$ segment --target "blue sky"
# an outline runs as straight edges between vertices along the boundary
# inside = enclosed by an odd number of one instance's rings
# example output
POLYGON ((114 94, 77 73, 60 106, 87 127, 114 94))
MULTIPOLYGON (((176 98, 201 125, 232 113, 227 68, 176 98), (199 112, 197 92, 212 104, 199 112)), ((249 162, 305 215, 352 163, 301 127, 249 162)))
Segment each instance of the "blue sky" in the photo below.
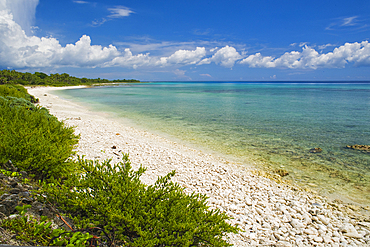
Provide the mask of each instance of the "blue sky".
POLYGON ((138 0, 134 1, 102 0, 0 0, 0 68, 7 68, 25 72, 42 71, 46 73, 67 73, 79 77, 116 79, 121 78, 133 78, 145 81, 175 80, 188 81, 210 80, 251 81, 277 80, 281 81, 318 80, 370 80, 370 1, 365 0, 307 1, 276 0, 242 1, 201 1, 138 0))

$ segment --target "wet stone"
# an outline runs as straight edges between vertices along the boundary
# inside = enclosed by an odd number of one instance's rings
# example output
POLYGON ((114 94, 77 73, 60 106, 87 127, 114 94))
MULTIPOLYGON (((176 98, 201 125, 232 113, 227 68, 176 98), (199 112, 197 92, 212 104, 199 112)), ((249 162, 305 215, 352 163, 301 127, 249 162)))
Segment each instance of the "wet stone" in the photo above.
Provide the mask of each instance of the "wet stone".
POLYGON ((6 193, 0 196, 0 201, 1 201, 8 197, 10 195, 6 193))
POLYGON ((10 184, 10 186, 14 188, 15 187, 19 184, 15 181, 11 181, 10 184))
POLYGON ((20 174, 21 174, 23 178, 27 177, 28 175, 26 171, 21 171, 20 174))
POLYGON ((20 190, 19 188, 12 188, 9 192, 9 193, 13 194, 17 194, 21 191, 20 190))
POLYGON ((311 153, 321 153, 322 151, 322 149, 320 148, 313 148, 308 151, 311 153))
POLYGON ((9 198, 5 199, 2 203, 2 205, 5 207, 4 214, 9 215, 15 211, 15 208, 18 204, 18 200, 19 202, 18 198, 10 199, 9 198))
POLYGON ((5 205, 0 205, 0 212, 4 214, 7 214, 7 209, 5 205))
POLYGON ((31 196, 30 192, 26 191, 22 191, 24 192, 20 192, 19 194, 21 197, 28 198, 31 196))

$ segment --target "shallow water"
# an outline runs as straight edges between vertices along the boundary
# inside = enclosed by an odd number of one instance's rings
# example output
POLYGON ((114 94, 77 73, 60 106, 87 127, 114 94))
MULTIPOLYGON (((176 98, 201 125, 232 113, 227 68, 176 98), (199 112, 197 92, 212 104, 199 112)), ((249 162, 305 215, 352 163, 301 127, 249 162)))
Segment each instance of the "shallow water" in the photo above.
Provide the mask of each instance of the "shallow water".
POLYGON ((163 133, 186 142, 233 158, 245 164, 252 164, 273 170, 282 169, 290 173, 286 178, 305 186, 311 187, 323 194, 344 200, 350 200, 365 205, 370 205, 370 153, 362 151, 347 149, 345 145, 361 144, 370 145, 370 84, 340 83, 187 83, 180 82, 157 83, 124 84, 91 88, 54 91, 60 96, 86 103, 95 110, 113 113, 115 117, 129 119, 136 125, 155 132, 163 133), (310 153, 309 149, 318 147, 322 149, 322 153, 310 153))

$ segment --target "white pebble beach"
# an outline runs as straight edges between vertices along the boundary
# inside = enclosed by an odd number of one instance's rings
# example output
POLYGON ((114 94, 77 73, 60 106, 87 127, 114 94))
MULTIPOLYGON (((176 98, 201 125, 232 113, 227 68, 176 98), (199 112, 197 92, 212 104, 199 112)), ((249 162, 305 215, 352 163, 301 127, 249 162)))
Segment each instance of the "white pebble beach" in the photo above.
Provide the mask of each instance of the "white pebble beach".
POLYGON ((141 181, 151 185, 160 176, 165 175, 171 171, 176 169, 176 174, 173 180, 183 186, 188 194, 193 192, 205 194, 209 197, 208 202, 209 206, 214 209, 218 208, 233 218, 230 223, 239 226, 243 231, 238 234, 230 234, 230 242, 236 246, 370 246, 370 223, 348 213, 349 208, 335 205, 317 194, 308 192, 284 183, 280 183, 258 173, 255 169, 238 164, 215 155, 204 152, 167 139, 156 134, 126 126, 121 122, 100 113, 94 112, 80 104, 63 99, 53 94, 53 90, 65 89, 66 88, 35 87, 28 88, 28 92, 40 99, 39 105, 48 108, 51 113, 68 126, 75 126, 75 134, 80 134, 80 140, 76 150, 79 155, 83 155, 88 159, 97 159, 101 160, 111 158, 115 161, 120 161, 123 153, 128 153, 134 169, 138 168, 141 163, 147 170, 141 181))

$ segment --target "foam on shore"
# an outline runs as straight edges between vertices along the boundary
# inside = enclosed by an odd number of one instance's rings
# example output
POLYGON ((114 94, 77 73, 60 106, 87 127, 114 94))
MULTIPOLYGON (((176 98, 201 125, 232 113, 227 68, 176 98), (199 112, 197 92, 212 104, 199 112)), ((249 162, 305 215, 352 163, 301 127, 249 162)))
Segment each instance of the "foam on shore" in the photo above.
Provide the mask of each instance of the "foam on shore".
POLYGON ((146 184, 152 184, 160 176, 165 175, 172 170, 176 170, 176 175, 173 180, 186 188, 186 192, 193 192, 205 194, 209 197, 209 204, 211 208, 217 208, 234 218, 231 223, 239 226, 244 232, 230 235, 230 241, 236 246, 270 245, 285 246, 338 246, 342 245, 351 246, 370 246, 370 223, 353 216, 352 208, 334 203, 330 203, 325 199, 315 194, 306 192, 288 185, 276 182, 264 176, 257 171, 198 150, 193 149, 151 133, 126 126, 121 123, 73 102, 62 99, 52 94, 52 90, 66 89, 63 88, 37 87, 28 89, 29 93, 40 99, 40 105, 49 109, 50 113, 70 126, 75 126, 75 133, 80 135, 80 141, 76 151, 88 159, 101 159, 111 158, 115 161, 119 161, 124 153, 129 153, 132 164, 135 170, 141 164, 148 169, 142 179, 146 184))

